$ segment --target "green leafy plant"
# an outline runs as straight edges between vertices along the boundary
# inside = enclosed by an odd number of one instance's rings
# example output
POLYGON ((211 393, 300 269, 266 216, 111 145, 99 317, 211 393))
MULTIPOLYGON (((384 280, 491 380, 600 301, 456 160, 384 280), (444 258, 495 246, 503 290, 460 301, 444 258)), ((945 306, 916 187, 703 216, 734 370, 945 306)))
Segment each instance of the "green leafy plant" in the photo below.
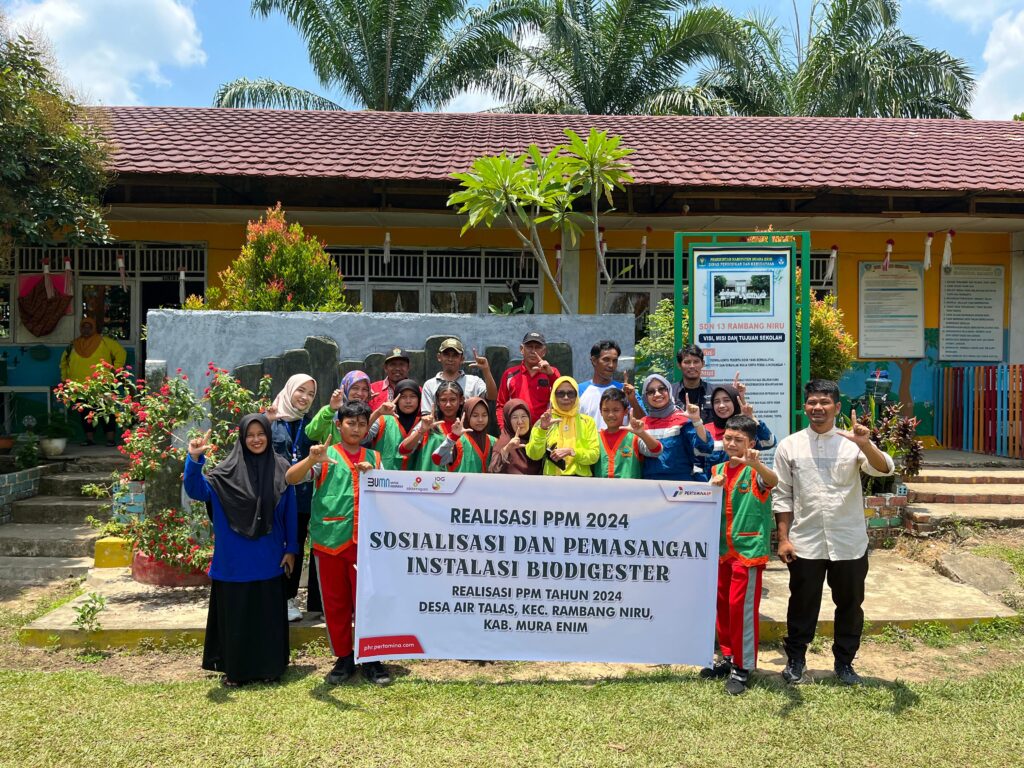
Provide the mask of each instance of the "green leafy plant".
POLYGON ((102 627, 99 619, 99 615, 106 607, 106 597, 94 592, 89 594, 85 600, 78 606, 74 610, 76 614, 73 624, 81 630, 90 633, 97 631, 102 627))
MULTIPOLYGON (((843 321, 843 312, 838 308, 836 296, 830 295, 822 299, 812 298, 810 308, 810 370, 808 379, 824 379, 838 381, 849 369, 852 362, 856 359, 857 349, 856 339, 846 331, 843 321)), ((799 367, 801 358, 802 338, 802 310, 798 309, 795 314, 796 361, 799 367)))
MULTIPOLYGON (((218 273, 223 286, 208 288, 206 308, 232 310, 265 311, 317 311, 344 312, 359 311, 360 307, 349 303, 345 297, 344 279, 321 242, 314 237, 306 235, 298 223, 288 224, 279 202, 257 221, 248 222, 246 242, 239 257, 226 269, 218 273)), ((187 308, 195 308, 196 301, 187 302, 187 308)))
POLYGON ((532 314, 534 304, 532 296, 527 296, 521 305, 517 306, 515 302, 511 301, 507 302, 500 306, 489 304, 488 309, 490 314, 505 316, 510 316, 518 314, 532 314))
POLYGON ((211 561, 213 549, 212 530, 204 505, 197 504, 185 509, 167 509, 150 516, 130 516, 123 535, 130 543, 133 550, 149 556, 155 560, 185 573, 208 570, 211 561))
POLYGON ((862 474, 863 491, 867 495, 887 492, 893 489, 898 478, 906 480, 919 474, 923 455, 923 446, 916 436, 917 419, 904 417, 902 406, 899 402, 886 405, 882 415, 875 419, 870 412, 859 415, 858 421, 871 429, 871 441, 891 457, 895 465, 895 474, 888 477, 873 477, 862 474))
POLYGON ((635 151, 618 145, 622 138, 591 129, 586 141, 567 128, 564 132, 571 143, 557 146, 545 154, 536 144, 531 144, 523 155, 504 152, 498 155, 477 157, 467 172, 452 174, 462 188, 449 196, 447 204, 468 217, 461 233, 481 225, 491 227, 499 220, 508 225, 524 249, 529 250, 559 301, 563 314, 573 313, 549 267, 545 248, 540 235, 540 227, 546 226, 574 245, 582 233, 582 224, 587 223, 593 226, 595 238, 595 257, 607 280, 612 279, 605 268, 600 239, 598 204, 603 195, 611 202, 611 192, 632 180, 623 157, 635 151), (581 197, 589 197, 591 215, 576 212, 574 206, 581 197))
POLYGON ((69 438, 74 434, 74 430, 64 411, 54 411, 47 419, 43 428, 43 436, 50 439, 69 438))
MULTIPOLYGON (((670 377, 676 365, 676 357, 674 327, 674 302, 669 299, 661 299, 647 318, 647 335, 636 344, 637 379, 639 380, 652 373, 658 373, 670 377)), ((682 312, 682 321, 684 330, 689 325, 688 310, 684 308, 682 312)))
POLYGON ((34 416, 28 415, 21 420, 25 430, 17 439, 14 453, 16 469, 23 470, 38 466, 40 462, 39 441, 38 435, 34 432, 37 422, 34 416))

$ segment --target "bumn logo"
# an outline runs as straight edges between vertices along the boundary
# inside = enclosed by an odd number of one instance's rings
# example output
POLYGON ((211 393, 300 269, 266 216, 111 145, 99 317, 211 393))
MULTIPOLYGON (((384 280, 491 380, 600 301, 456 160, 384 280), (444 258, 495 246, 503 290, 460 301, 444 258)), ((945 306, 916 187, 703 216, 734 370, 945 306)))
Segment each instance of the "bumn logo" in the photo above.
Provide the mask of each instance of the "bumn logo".
POLYGON ((396 481, 386 478, 381 478, 371 477, 367 479, 367 487, 389 488, 394 487, 400 487, 400 484, 396 481))

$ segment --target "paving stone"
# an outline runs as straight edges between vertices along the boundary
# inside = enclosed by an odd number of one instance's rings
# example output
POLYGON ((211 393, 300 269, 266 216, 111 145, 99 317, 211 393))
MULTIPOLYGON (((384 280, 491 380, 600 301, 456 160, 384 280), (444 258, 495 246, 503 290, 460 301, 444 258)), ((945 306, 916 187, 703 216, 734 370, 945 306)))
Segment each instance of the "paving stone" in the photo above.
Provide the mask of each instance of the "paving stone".
POLYGON ((961 549, 955 549, 946 552, 936 564, 937 571, 956 582, 970 585, 990 595, 999 595, 1008 590, 1015 589, 1018 585, 1017 577, 1012 567, 1007 563, 998 559, 979 556, 961 549))

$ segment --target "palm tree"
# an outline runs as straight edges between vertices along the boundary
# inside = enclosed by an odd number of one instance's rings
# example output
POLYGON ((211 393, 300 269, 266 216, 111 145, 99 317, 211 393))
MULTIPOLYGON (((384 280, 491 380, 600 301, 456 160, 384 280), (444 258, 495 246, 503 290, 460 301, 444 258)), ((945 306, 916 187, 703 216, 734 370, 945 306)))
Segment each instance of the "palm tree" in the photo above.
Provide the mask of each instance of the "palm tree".
POLYGON ((539 34, 526 38, 519 64, 508 71, 495 91, 507 102, 504 111, 600 114, 679 114, 712 113, 728 109, 724 101, 709 96, 703 89, 681 82, 689 68, 703 59, 733 56, 737 30, 735 21, 725 10, 700 4, 700 0, 539 0, 539 34))
POLYGON ((734 113, 750 115, 799 115, 865 117, 969 118, 968 106, 975 86, 968 64, 942 51, 927 48, 898 28, 900 9, 898 0, 814 0, 809 16, 806 42, 801 39, 798 15, 796 32, 787 35, 770 17, 752 16, 742 21, 742 57, 726 60, 701 74, 697 84, 713 96, 731 103, 734 113))
MULTIPOLYGON (((470 7, 464 0, 259 0, 252 0, 252 13, 266 17, 278 10, 305 38, 312 68, 324 89, 335 90, 369 110, 407 111, 440 106, 468 88, 489 86, 497 70, 509 67, 519 51, 514 41, 526 23, 537 16, 519 0, 494 0, 484 8, 470 7)), ((273 80, 241 78, 221 86, 215 97, 215 106, 302 109, 339 109, 343 108, 327 97, 273 80)))

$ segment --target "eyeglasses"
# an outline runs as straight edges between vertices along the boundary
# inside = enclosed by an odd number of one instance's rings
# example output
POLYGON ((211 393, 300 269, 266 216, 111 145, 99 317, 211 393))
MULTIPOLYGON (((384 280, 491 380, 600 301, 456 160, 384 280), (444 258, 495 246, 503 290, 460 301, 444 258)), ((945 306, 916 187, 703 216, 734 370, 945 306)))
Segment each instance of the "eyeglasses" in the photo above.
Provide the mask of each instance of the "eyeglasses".
POLYGON ((572 391, 557 391, 555 394, 556 398, 565 399, 571 400, 576 398, 576 393, 572 391))
POLYGON ((666 387, 662 386, 661 387, 653 388, 647 390, 646 393, 648 396, 653 395, 668 393, 669 390, 666 387))

